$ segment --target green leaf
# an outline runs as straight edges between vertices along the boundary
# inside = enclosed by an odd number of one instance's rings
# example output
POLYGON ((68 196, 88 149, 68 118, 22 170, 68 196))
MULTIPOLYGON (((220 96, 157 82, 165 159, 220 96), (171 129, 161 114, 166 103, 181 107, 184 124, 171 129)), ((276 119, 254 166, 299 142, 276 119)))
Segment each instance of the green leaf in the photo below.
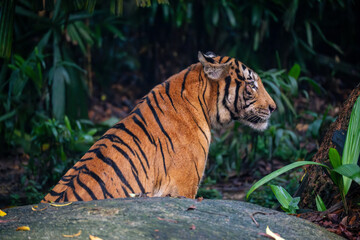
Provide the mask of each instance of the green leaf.
POLYGON ((270 185, 271 188, 275 196, 279 202, 284 208, 288 209, 289 207, 289 205, 292 199, 291 195, 282 187, 277 185, 270 185))
POLYGON ((312 35, 311 26, 309 22, 307 21, 305 21, 305 25, 307 38, 307 41, 310 47, 313 48, 313 44, 312 35))
POLYGON ((1 116, 0 117, 0 122, 4 121, 12 117, 16 114, 16 110, 14 110, 12 111, 7 113, 1 116))
POLYGON ((65 125, 69 131, 72 131, 71 125, 68 117, 66 115, 64 118, 65 125))
POLYGON ((332 170, 332 171, 336 172, 353 180, 359 184, 360 184, 360 167, 356 164, 347 164, 340 166, 332 170))
POLYGON ((336 168, 342 165, 341 160, 341 158, 338 152, 335 148, 330 148, 329 151, 329 157, 331 164, 333 168, 336 168))
POLYGON ((60 120, 64 119, 65 109, 65 82, 66 77, 65 75, 67 74, 65 68, 61 67, 59 67, 55 69, 54 74, 52 86, 52 105, 54 117, 59 120, 60 120))
MULTIPOLYGON (((343 154, 342 159, 342 165, 349 164, 357 164, 359 158, 360 152, 360 97, 358 97, 354 105, 352 110, 348 128, 345 142, 343 154)), ((348 177, 343 177, 344 181, 344 187, 345 195, 346 195, 350 187, 351 183, 351 179, 347 178, 348 177)))
POLYGON ((236 26, 236 20, 234 15, 233 12, 230 7, 226 6, 225 9, 228 18, 231 26, 234 27, 236 26))
POLYGON ((16 1, 14 0, 4 0, 0 9, 0 57, 10 58, 13 40, 13 29, 14 21, 15 9, 15 5, 16 1))
POLYGON ((296 63, 297 64, 294 64, 292 68, 290 70, 288 74, 290 76, 296 79, 297 80, 300 75, 301 71, 301 69, 300 65, 296 63))
POLYGON ((317 211, 325 211, 327 210, 325 205, 322 199, 319 195, 317 195, 315 200, 316 200, 317 211))
POLYGON ((248 198, 253 191, 254 191, 261 186, 262 186, 273 179, 286 172, 295 168, 306 165, 316 165, 321 166, 329 170, 330 170, 329 167, 323 164, 315 162, 307 161, 300 161, 288 165, 269 174, 261 179, 253 185, 247 193, 246 198, 248 198))

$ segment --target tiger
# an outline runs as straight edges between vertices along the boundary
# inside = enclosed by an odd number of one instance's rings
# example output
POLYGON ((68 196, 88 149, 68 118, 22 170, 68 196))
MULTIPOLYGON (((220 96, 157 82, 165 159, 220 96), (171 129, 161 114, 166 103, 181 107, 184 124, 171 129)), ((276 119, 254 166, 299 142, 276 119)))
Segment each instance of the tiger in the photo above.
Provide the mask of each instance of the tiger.
POLYGON ((67 172, 47 195, 43 198, 42 202, 53 202, 86 201, 113 198, 123 198, 135 196, 160 197, 170 196, 177 197, 195 198, 200 183, 202 178, 209 153, 209 148, 211 140, 211 129, 218 129, 226 127, 234 120, 261 131, 267 128, 270 116, 276 108, 276 104, 265 89, 259 75, 242 63, 234 58, 226 56, 218 56, 211 52, 203 53, 199 51, 197 56, 199 61, 167 79, 162 83, 154 87, 146 96, 141 99, 128 116, 120 121, 107 131, 71 169, 67 172))

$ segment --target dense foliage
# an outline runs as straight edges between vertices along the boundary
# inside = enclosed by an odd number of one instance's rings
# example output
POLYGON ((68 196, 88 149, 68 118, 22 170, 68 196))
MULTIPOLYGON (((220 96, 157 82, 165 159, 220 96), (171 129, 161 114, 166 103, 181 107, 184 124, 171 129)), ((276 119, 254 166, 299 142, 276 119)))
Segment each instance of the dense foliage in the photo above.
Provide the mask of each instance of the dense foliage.
MULTIPOLYGON (((95 125, 87 120, 92 99, 100 99, 109 101, 114 84, 140 89, 130 97, 133 101, 143 95, 156 84, 196 61, 197 51, 211 50, 219 54, 236 57, 260 73, 266 87, 276 102, 278 107, 269 129, 261 133, 256 133, 235 123, 232 128, 221 134, 215 132, 210 154, 205 183, 227 179, 233 171, 238 175, 251 170, 261 159, 270 162, 276 160, 289 162, 299 159, 309 160, 312 154, 301 148, 300 143, 318 139, 321 127, 332 120, 325 112, 317 113, 311 110, 310 95, 314 93, 326 97, 324 87, 332 84, 337 77, 343 79, 341 87, 351 87, 355 84, 351 79, 360 79, 359 53, 359 32, 356 27, 359 22, 357 11, 359 3, 354 1, 328 0, 270 0, 192 1, 188 0, 172 1, 124 1, 51 1, 4 0, 0 4, 1 9, 0 40, 0 54, 4 57, 1 61, 0 85, 0 156, 25 154, 28 158, 24 182, 30 202, 37 201, 84 152, 108 125, 95 125), (300 135, 294 130, 298 123, 309 124, 306 135, 300 135), (303 109, 297 109, 295 100, 300 97, 306 100, 303 109)), ((120 106, 124 103, 111 102, 120 106)))

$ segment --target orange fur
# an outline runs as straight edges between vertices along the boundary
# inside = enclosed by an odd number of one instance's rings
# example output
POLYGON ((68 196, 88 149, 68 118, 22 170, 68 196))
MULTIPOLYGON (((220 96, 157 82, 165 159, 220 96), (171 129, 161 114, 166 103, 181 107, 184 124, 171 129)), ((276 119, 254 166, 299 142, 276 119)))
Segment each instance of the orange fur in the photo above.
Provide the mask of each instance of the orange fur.
POLYGON ((211 138, 211 128, 218 128, 223 127, 230 123, 233 119, 238 120, 256 129, 264 129, 272 111, 277 107, 264 88, 260 78, 255 73, 240 62, 233 58, 205 55, 199 52, 200 63, 194 64, 157 86, 148 94, 141 101, 128 116, 106 132, 74 166, 62 178, 50 193, 45 196, 43 202, 56 201, 85 201, 97 199, 128 197, 132 194, 146 194, 151 197, 156 196, 182 196, 194 199, 203 174, 208 155, 211 138))

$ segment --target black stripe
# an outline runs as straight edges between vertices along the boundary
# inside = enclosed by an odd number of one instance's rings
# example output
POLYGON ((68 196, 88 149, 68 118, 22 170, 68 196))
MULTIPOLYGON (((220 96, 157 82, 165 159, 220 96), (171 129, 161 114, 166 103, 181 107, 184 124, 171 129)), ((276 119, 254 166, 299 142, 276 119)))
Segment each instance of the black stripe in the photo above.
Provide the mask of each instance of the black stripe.
POLYGON ((248 71, 248 76, 247 80, 251 80, 252 78, 251 73, 252 75, 252 72, 249 68, 248 71))
POLYGON ((207 57, 204 55, 203 55, 208 62, 213 63, 215 62, 213 58, 209 57, 207 57))
MULTIPOLYGON (((115 125, 114 124, 113 128, 122 130, 126 132, 127 134, 131 136, 138 141, 141 142, 138 137, 134 134, 127 128, 126 127, 124 124, 125 123, 119 123, 115 125)), ((144 119, 143 121, 145 122, 144 119)))
POLYGON ((224 57, 225 56, 221 56, 219 60, 219 63, 221 63, 221 62, 224 57))
POLYGON ((147 171, 146 170, 140 157, 137 153, 138 152, 135 152, 136 156, 138 159, 141 165, 147 179, 148 179, 147 171))
POLYGON ((165 82, 165 85, 166 93, 168 97, 171 102, 171 104, 175 111, 177 112, 177 111, 174 105, 171 97, 169 92, 170 88, 170 83, 169 82, 165 82))
POLYGON ((222 102, 223 105, 226 106, 226 100, 229 94, 229 90, 231 81, 231 77, 229 76, 225 78, 225 83, 226 81, 224 92, 224 96, 222 102))
POLYGON ((199 140, 199 143, 204 153, 204 156, 206 162, 206 160, 207 154, 205 149, 199 140))
POLYGON ((130 169, 132 170, 132 173, 140 189, 142 193, 145 193, 145 190, 142 184, 141 185, 141 181, 139 179, 137 174, 135 174, 134 169, 130 169))
POLYGON ((185 97, 185 99, 191 106, 197 110, 197 108, 189 101, 187 97, 185 97))
POLYGON ((119 143, 123 145, 134 155, 134 153, 130 146, 121 139, 121 138, 114 134, 106 134, 104 135, 98 140, 103 139, 108 139, 112 142, 119 143))
POLYGON ((52 196, 61 196, 65 193, 63 192, 61 192, 59 193, 52 190, 48 193, 52 196))
POLYGON ((203 134, 208 144, 209 144, 209 140, 207 136, 203 130, 199 125, 193 115, 191 115, 193 120, 194 121, 196 125, 200 130, 203 134))
POLYGON ((83 201, 83 200, 77 193, 75 189, 73 189, 73 193, 75 197, 77 200, 78 201, 83 201))
POLYGON ((147 104, 149 107, 156 121, 164 135, 166 136, 170 143, 173 151, 174 151, 174 149, 172 141, 168 134, 163 127, 161 123, 155 110, 151 104, 150 100, 149 99, 149 98, 146 99, 147 104))
POLYGON ((158 102, 154 91, 151 91, 152 94, 155 101, 156 105, 161 112, 163 115, 164 113, 159 105, 159 103, 158 102))
POLYGON ((229 62, 232 58, 231 57, 227 57, 229 58, 223 63, 225 63, 229 62))
MULTIPOLYGON (((207 110, 208 113, 208 109, 207 102, 205 100, 205 95, 207 88, 208 82, 206 79, 205 84, 205 89, 203 90, 203 94, 202 95, 203 101, 207 110)), ((204 81, 201 75, 201 71, 199 74, 199 75, 202 81, 204 82, 204 81)))
POLYGON ((200 181, 200 175, 199 174, 197 165, 194 159, 192 159, 195 167, 198 179, 198 184, 200 181))
MULTIPOLYGON (((245 104, 245 106, 243 108, 245 109, 249 107, 254 103, 257 101, 255 100, 249 103, 250 104, 245 104)), ((245 101, 245 103, 246 103, 246 102, 245 101)))
POLYGON ((77 175, 77 182, 79 185, 81 187, 89 194, 92 200, 97 200, 97 198, 91 189, 88 187, 80 180, 79 175, 77 175))
POLYGON ((135 117, 137 116, 133 116, 132 118, 135 123, 141 128, 148 138, 148 140, 149 140, 151 144, 155 145, 153 138, 151 137, 149 133, 146 129, 144 125, 140 122, 140 120, 135 117))
POLYGON ((164 97, 162 96, 161 92, 158 92, 163 101, 165 101, 164 97))
POLYGON ((67 191, 64 192, 64 197, 63 202, 68 202, 69 200, 68 201, 67 191))
POLYGON ((126 158, 130 164, 133 169, 135 170, 136 174, 138 174, 138 172, 133 162, 127 153, 119 147, 114 144, 111 146, 114 148, 126 158))
POLYGON ((239 111, 238 106, 239 90, 241 85, 241 82, 237 81, 235 81, 236 85, 235 93, 234 108, 236 113, 240 112, 239 111))
POLYGON ((237 78, 240 80, 245 81, 245 79, 244 75, 240 75, 240 73, 239 69, 236 69, 235 71, 237 75, 237 78))
POLYGON ((198 95, 198 100, 200 104, 203 114, 203 115, 209 125, 209 121, 208 116, 206 113, 200 98, 198 95))
POLYGON ((246 67, 243 63, 242 65, 242 69, 245 70, 246 68, 246 67))
MULTIPOLYGON (((76 177, 74 176, 70 179, 72 180, 67 183, 63 185, 65 185, 69 187, 70 187, 73 192, 74 196, 76 197, 77 201, 83 201, 82 199, 76 192, 73 179, 76 177)), ((77 174, 76 176, 78 176, 77 174)), ((66 191, 67 193, 67 190, 66 191)), ((67 199, 67 196, 66 197, 67 199)))
POLYGON ((217 114, 216 116, 217 122, 221 124, 220 122, 219 107, 218 108, 219 103, 219 99, 220 89, 219 90, 220 86, 218 82, 217 83, 217 89, 216 104, 217 114))
POLYGON ((88 161, 94 159, 92 157, 88 157, 90 158, 81 159, 77 162, 83 162, 88 161))
POLYGON ((158 139, 158 140, 160 147, 161 152, 163 160, 163 165, 165 173, 166 176, 167 174, 165 159, 163 151, 162 146, 160 139, 158 139))
POLYGON ((123 190, 126 197, 130 197, 130 196, 126 189, 122 186, 121 186, 123 190))
POLYGON ((139 141, 134 140, 136 141, 134 141, 135 143, 138 147, 141 153, 147 164, 148 168, 150 168, 148 160, 145 154, 140 146, 141 145, 137 142, 139 141))
MULTIPOLYGON (((139 108, 137 108, 133 113, 139 116, 146 126, 147 126, 147 125, 146 121, 141 112, 139 108)), ((145 98, 146 97, 142 98, 145 99, 145 98)))
POLYGON ((109 196, 110 198, 114 198, 113 197, 107 190, 105 184, 101 178, 95 173, 94 172, 89 170, 90 171, 83 172, 83 173, 88 175, 92 177, 99 185, 103 193, 104 199, 108 198, 106 197, 109 196))
POLYGON ((107 145, 103 144, 97 144, 95 145, 99 147, 103 147, 107 148, 107 145))
POLYGON ((182 84, 181 93, 181 97, 183 97, 183 92, 185 89, 185 85, 187 76, 191 69, 192 68, 188 67, 187 71, 184 76, 184 78, 182 84))
POLYGON ((92 149, 94 150, 89 150, 89 152, 94 152, 98 158, 111 167, 112 167, 115 172, 123 184, 129 188, 132 192, 134 192, 130 185, 127 181, 125 177, 124 176, 121 171, 113 160, 104 156, 101 152, 100 149, 92 149))

